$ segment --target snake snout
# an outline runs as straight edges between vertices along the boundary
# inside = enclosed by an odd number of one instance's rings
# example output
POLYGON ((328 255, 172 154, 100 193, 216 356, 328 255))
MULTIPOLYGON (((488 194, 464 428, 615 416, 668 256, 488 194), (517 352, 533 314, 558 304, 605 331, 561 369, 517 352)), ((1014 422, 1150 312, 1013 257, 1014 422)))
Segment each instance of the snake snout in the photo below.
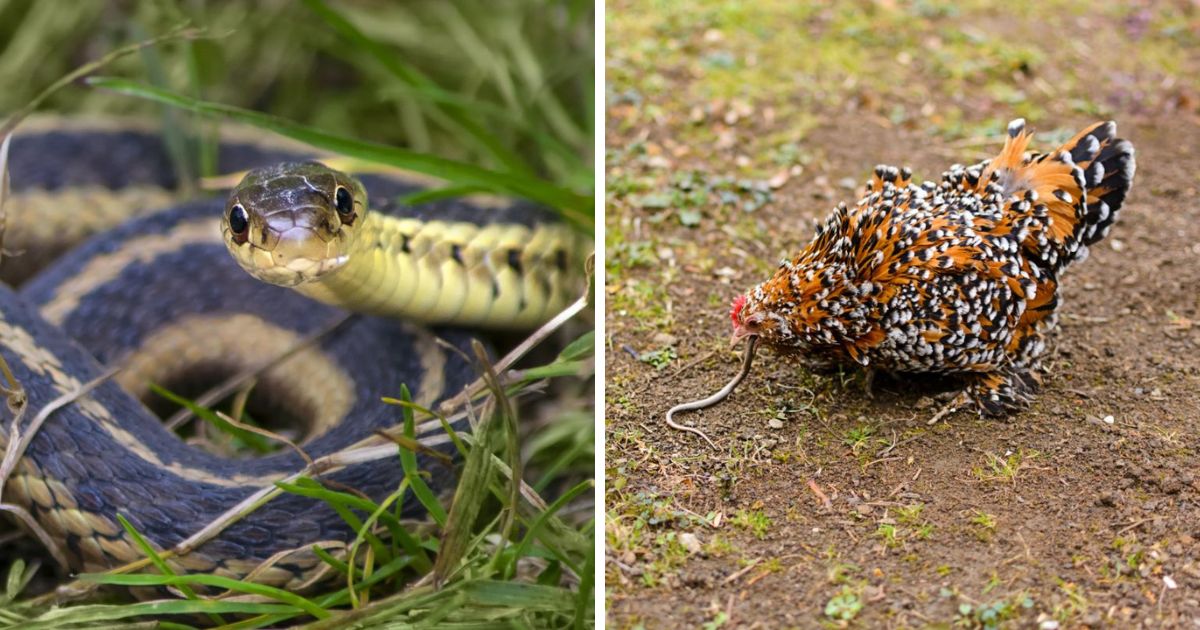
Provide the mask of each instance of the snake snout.
POLYGON ((265 272, 270 268, 273 283, 291 286, 315 279, 322 275, 342 266, 347 261, 342 242, 338 237, 337 228, 322 218, 309 216, 293 216, 284 221, 268 224, 268 236, 263 244, 264 253, 269 259, 269 263, 260 265, 260 271, 265 272))

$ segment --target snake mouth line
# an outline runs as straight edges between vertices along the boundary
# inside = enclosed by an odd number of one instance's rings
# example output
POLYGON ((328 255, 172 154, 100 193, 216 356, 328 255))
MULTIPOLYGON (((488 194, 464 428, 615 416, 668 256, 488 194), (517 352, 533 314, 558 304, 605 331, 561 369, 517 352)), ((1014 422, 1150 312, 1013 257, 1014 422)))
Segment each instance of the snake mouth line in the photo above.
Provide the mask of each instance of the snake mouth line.
POLYGON ((258 263, 261 258, 270 259, 270 264, 257 264, 254 269, 251 273, 274 284, 282 286, 295 286, 317 280, 321 277, 342 268, 350 259, 350 255, 344 254, 335 257, 316 259, 297 257, 293 258, 279 257, 273 252, 256 248, 256 251, 263 252, 264 256, 254 256, 254 261, 258 263), (285 281, 278 281, 281 277, 285 281))
POLYGON ((276 243, 276 247, 268 248, 252 242, 238 245, 227 238, 225 242, 239 264, 247 273, 264 282, 283 287, 293 287, 317 280, 344 267, 350 261, 350 255, 345 253, 332 256, 315 257, 303 255, 290 255, 278 249, 283 242, 276 243))

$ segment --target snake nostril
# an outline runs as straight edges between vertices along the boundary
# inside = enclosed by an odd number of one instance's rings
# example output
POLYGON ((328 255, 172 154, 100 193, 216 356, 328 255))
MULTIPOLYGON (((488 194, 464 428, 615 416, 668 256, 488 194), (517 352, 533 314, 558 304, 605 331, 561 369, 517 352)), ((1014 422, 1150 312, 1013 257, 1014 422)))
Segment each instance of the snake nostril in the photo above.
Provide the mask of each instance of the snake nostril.
POLYGON ((243 206, 239 204, 235 204, 230 210, 228 219, 230 228, 234 235, 240 236, 244 237, 249 227, 249 219, 248 214, 243 206))

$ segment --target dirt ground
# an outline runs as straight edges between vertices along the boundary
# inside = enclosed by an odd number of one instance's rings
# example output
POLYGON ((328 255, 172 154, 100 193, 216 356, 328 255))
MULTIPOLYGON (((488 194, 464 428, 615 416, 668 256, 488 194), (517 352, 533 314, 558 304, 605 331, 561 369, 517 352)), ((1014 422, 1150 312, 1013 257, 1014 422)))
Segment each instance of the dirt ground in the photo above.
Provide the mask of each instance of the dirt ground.
POLYGON ((1184 3, 1145 4, 1095 15, 1040 2, 1001 17, 981 7, 939 12, 888 3, 855 3, 851 11, 770 6, 749 14, 715 2, 696 12, 616 1, 608 6, 608 158, 606 370, 606 590, 608 622, 615 627, 1200 627, 1200 116, 1198 8, 1184 3), (999 149, 1004 120, 1026 115, 1041 148, 1094 120, 1112 118, 1137 148, 1138 173, 1119 223, 1088 259, 1063 276, 1059 325, 1048 352, 1040 394, 1029 408, 997 421, 961 411, 932 426, 936 394, 954 388, 949 380, 880 377, 868 398, 858 373, 814 374, 763 351, 750 375, 727 402, 677 419, 707 431, 720 449, 662 423, 669 406, 713 393, 738 370, 739 352, 728 350, 730 299, 768 276, 780 257, 804 247, 818 219, 840 200, 850 200, 875 163, 909 164, 919 179, 935 179, 951 162, 971 163, 999 149), (880 36, 855 42, 860 77, 841 71, 839 39, 864 22, 880 36), (963 43, 952 33, 980 31, 963 43), (780 74, 799 55, 794 74, 780 74))

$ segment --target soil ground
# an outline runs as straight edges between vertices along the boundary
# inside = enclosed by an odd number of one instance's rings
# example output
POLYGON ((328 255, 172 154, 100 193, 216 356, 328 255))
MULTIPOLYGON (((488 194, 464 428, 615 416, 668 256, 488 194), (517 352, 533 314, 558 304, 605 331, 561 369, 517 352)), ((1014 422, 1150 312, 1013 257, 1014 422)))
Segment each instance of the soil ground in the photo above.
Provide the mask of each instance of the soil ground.
POLYGON ((1188 3, 1146 3, 1094 12, 1070 4, 1014 2, 1004 14, 984 5, 876 2, 826 7, 801 3, 608 3, 606 419, 606 590, 608 622, 615 627, 1200 627, 1200 91, 1200 8, 1188 3), (1028 408, 997 421, 961 411, 932 426, 936 394, 953 390, 953 382, 917 377, 879 377, 869 398, 855 370, 816 375, 765 351, 729 401, 678 420, 705 430, 719 448, 662 423, 669 406, 716 392, 738 369, 739 352, 728 350, 730 299, 768 277, 779 259, 804 247, 818 219, 840 200, 849 201, 876 163, 909 164, 919 179, 935 179, 952 162, 975 162, 998 149, 1006 120, 1025 115, 1042 149, 1094 120, 1112 118, 1137 148, 1138 174, 1118 224, 1087 260, 1064 275, 1059 324, 1046 359, 1041 392, 1028 408))

